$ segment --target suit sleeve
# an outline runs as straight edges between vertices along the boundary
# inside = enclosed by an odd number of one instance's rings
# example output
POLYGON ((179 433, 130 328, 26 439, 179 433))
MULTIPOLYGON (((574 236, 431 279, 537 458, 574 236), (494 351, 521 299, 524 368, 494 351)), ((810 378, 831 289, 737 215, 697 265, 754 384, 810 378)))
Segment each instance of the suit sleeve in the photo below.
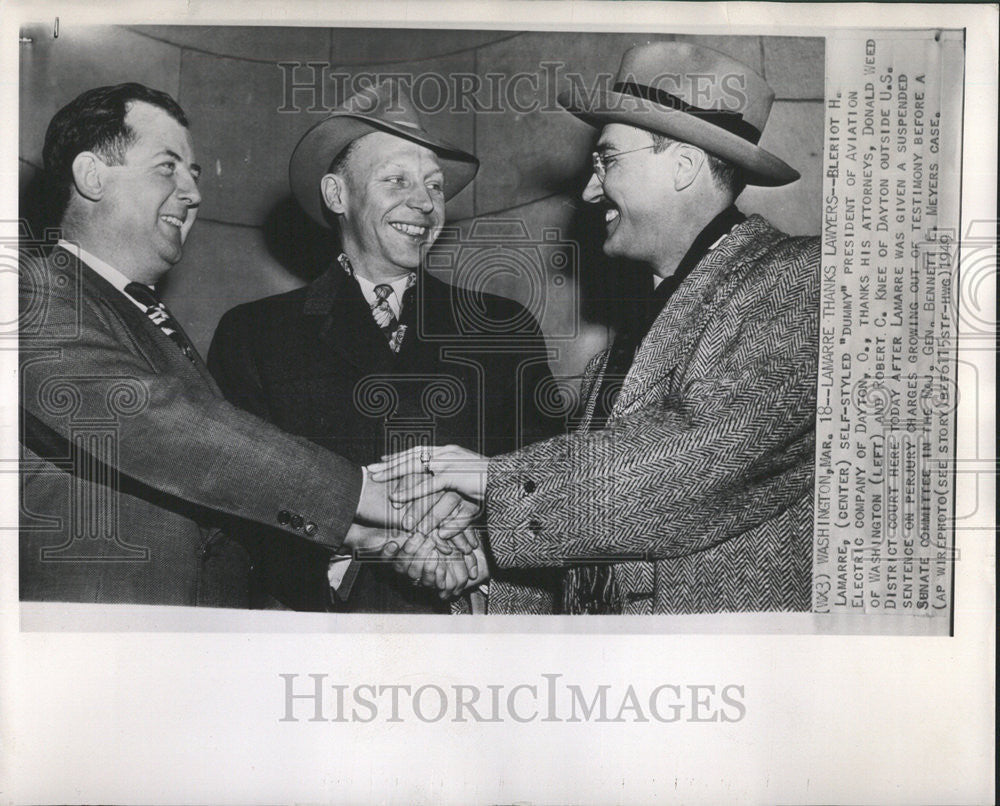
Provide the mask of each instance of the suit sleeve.
POLYGON ((74 425, 93 421, 113 425, 116 447, 113 470, 153 490, 161 498, 277 527, 338 549, 355 513, 361 489, 361 470, 348 461, 301 438, 289 435, 221 399, 209 385, 157 370, 114 309, 97 298, 78 294, 65 275, 51 274, 21 262, 21 402, 26 440, 37 439, 47 444, 74 442, 74 425))
POLYGON ((678 396, 611 420, 605 429, 557 437, 490 461, 486 498, 491 549, 500 567, 545 566, 600 559, 651 561, 699 552, 748 530, 810 494, 813 476, 818 318, 818 248, 799 246, 794 255, 775 260, 751 288, 743 288, 713 320, 696 349, 715 356, 711 372, 686 379, 678 396))

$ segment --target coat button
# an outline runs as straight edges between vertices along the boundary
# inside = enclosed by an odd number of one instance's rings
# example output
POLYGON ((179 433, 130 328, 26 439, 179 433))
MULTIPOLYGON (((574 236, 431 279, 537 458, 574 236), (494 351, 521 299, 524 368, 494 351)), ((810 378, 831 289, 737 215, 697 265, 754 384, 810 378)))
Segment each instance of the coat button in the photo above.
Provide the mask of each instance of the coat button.
POLYGON ((531 494, 535 491, 536 487, 535 482, 531 479, 526 479, 523 484, 523 489, 526 494, 531 494))
POLYGON ((295 514, 291 516, 290 524, 293 529, 299 530, 303 527, 304 521, 301 515, 295 514))
POLYGON ((306 535, 310 537, 316 534, 318 528, 316 524, 310 521, 305 523, 303 530, 306 535))
POLYGON ((539 521, 533 519, 528 523, 528 527, 530 531, 536 534, 541 531, 542 527, 539 521))
POLYGON ((289 524, 291 517, 291 513, 286 510, 282 510, 278 512, 277 521, 280 525, 284 526, 289 524))

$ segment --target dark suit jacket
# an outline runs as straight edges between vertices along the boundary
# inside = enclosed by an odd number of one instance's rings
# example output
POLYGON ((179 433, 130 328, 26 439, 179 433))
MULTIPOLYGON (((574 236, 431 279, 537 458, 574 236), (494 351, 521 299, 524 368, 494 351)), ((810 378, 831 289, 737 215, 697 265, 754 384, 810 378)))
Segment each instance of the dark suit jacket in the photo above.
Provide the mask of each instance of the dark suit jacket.
POLYGON ((355 511, 362 481, 359 467, 299 437, 289 435, 226 402, 200 359, 193 363, 129 299, 64 249, 56 248, 49 256, 22 254, 20 270, 20 371, 21 445, 20 596, 25 600, 236 606, 248 605, 246 553, 225 532, 248 521, 258 524, 262 534, 312 533, 312 539, 338 549, 355 511))
MULTIPOLYGON (((412 304, 403 307, 401 322, 409 328, 398 355, 391 352, 356 282, 336 264, 308 287, 239 306, 222 316, 207 361, 225 395, 235 404, 359 463, 371 463, 383 454, 426 440, 432 444, 458 444, 490 456, 562 431, 562 419, 540 412, 536 397, 552 381, 544 342, 534 318, 518 303, 492 295, 471 296, 424 273, 416 287, 412 304)), ((331 605, 326 573, 330 552, 291 537, 281 549, 260 541, 251 531, 242 536, 265 573, 266 590, 297 609, 326 609, 331 605)), ((334 608, 375 612, 431 612, 443 609, 433 593, 415 590, 392 572, 370 564, 364 567, 347 602, 334 608)))

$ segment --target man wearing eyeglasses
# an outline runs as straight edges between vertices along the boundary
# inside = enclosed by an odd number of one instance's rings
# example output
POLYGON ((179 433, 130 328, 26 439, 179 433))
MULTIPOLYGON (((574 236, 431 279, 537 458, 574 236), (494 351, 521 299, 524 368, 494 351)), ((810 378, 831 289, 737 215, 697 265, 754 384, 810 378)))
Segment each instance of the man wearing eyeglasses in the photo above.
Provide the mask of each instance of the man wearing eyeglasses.
POLYGON ((486 505, 491 560, 499 567, 567 567, 561 601, 554 608, 565 613, 667 613, 802 610, 810 608, 819 295, 819 238, 792 238, 776 230, 758 215, 745 217, 733 204, 745 184, 780 186, 798 179, 796 170, 757 145, 775 95, 762 78, 746 66, 714 50, 681 43, 653 43, 626 52, 613 90, 581 99, 565 92, 559 102, 577 117, 602 127, 584 200, 605 208, 605 253, 646 263, 651 273, 650 293, 612 345, 589 363, 583 383, 585 414, 578 430, 487 461, 453 446, 401 454, 372 468, 376 480, 400 479, 396 500, 408 500, 431 489, 451 488, 486 505))

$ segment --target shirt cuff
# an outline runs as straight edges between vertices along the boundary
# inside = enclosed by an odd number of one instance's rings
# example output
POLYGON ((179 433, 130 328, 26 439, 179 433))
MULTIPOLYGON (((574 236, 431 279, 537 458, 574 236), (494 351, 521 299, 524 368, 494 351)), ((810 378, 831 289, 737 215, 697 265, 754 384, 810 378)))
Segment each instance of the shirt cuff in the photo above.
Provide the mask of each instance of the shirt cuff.
POLYGON ((347 601, 349 597, 360 566, 350 554, 342 556, 335 556, 331 559, 328 569, 328 579, 331 591, 331 599, 334 603, 347 601))
POLYGON ((362 465, 361 467, 362 475, 362 481, 361 490, 359 498, 359 502, 364 499, 365 492, 368 481, 369 472, 366 466, 362 465))

